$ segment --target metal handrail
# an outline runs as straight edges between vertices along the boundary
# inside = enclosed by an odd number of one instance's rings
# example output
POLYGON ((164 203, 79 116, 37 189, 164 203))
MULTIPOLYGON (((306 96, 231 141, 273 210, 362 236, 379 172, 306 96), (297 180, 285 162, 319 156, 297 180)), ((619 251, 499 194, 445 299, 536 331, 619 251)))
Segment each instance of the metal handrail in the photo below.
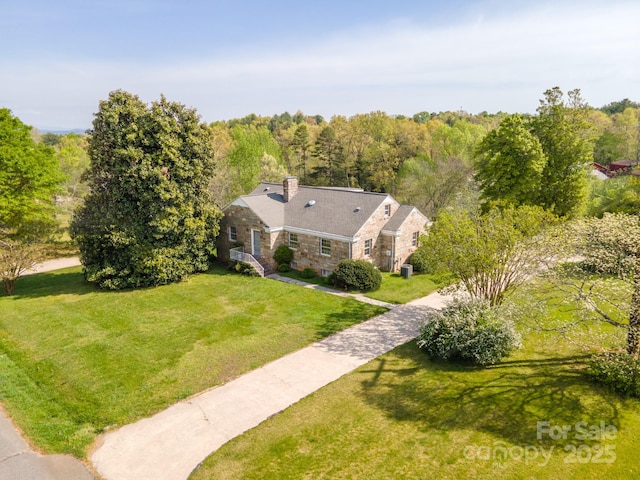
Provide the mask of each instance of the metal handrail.
POLYGON ((257 260, 253 255, 244 252, 244 247, 237 247, 230 249, 230 257, 232 260, 241 261, 250 264, 258 273, 262 277, 264 277, 264 268, 257 260))

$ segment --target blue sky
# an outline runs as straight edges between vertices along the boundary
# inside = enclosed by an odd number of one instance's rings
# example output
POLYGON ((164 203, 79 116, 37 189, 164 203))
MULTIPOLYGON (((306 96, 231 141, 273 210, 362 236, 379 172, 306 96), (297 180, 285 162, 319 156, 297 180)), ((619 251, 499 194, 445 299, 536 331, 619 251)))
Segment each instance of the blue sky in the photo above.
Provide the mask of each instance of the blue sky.
POLYGON ((474 114, 483 111, 534 112, 545 89, 558 85, 565 91, 579 87, 589 104, 599 106, 625 97, 640 102, 640 2, 629 0, 591 1, 444 0, 440 1, 384 0, 261 1, 147 0, 0 0, 0 107, 10 108, 22 121, 41 129, 89 128, 98 104, 112 90, 123 88, 150 102, 162 95, 195 108, 206 122, 244 116, 252 112, 261 115, 298 111, 330 117, 381 110, 391 114, 411 115, 421 111, 466 110, 474 114))

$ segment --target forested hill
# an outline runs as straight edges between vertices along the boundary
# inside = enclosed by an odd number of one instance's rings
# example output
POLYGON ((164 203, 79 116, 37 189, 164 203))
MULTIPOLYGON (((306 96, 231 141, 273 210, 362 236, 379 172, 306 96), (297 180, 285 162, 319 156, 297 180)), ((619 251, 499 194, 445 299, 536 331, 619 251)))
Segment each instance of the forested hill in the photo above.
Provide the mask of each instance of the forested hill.
MULTIPOLYGON (((359 187, 366 190, 392 193, 399 201, 415 205, 431 217, 450 203, 476 202, 474 189, 469 187, 478 146, 487 133, 497 128, 509 114, 503 112, 471 114, 464 111, 431 113, 424 111, 411 116, 391 115, 379 111, 346 117, 337 115, 328 120, 319 115, 291 114, 287 112, 270 116, 248 115, 242 118, 212 123, 217 168, 211 183, 211 190, 217 203, 222 207, 238 195, 250 192, 259 181, 280 181, 287 174, 298 176, 301 183, 310 185, 359 187)), ((606 166, 615 160, 640 158, 639 135, 640 104, 625 98, 599 108, 587 108, 588 129, 584 133, 588 138, 593 161, 606 166)), ((67 175, 67 189, 75 195, 82 194, 81 172, 87 165, 85 136, 76 134, 59 135, 45 132, 40 139, 56 148, 63 169, 67 175)))

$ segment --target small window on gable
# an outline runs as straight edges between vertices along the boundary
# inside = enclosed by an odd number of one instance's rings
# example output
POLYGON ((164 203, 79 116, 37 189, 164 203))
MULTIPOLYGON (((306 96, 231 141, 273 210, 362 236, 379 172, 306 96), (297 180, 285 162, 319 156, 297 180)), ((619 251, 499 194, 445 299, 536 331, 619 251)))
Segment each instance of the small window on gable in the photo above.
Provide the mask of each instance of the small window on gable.
POLYGON ((234 241, 238 240, 237 239, 237 231, 235 226, 229 226, 229 240, 234 241))
POLYGON ((385 207, 385 216, 390 216, 391 214, 391 204, 386 204, 385 207))
POLYGON ((412 246, 417 247, 419 242, 419 240, 420 232, 413 232, 412 242, 412 246))
POLYGON ((367 239, 369 240, 365 240, 364 247, 364 255, 367 256, 371 256, 372 246, 372 239, 367 239))
POLYGON ((289 233, 289 248, 293 249, 297 249, 298 247, 298 235, 295 233, 289 233))
POLYGON ((322 238, 320 241, 320 252, 322 255, 329 256, 331 255, 331 244, 330 240, 322 238))

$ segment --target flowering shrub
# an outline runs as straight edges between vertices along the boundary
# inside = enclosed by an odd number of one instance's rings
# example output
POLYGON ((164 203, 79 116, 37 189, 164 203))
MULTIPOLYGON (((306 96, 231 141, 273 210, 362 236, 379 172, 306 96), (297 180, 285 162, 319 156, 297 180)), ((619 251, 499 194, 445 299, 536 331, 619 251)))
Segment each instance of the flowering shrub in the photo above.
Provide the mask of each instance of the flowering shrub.
POLYGON ((418 341, 419 347, 425 350, 430 357, 447 360, 452 359, 466 360, 483 366, 496 363, 521 346, 521 338, 512 321, 499 318, 495 311, 485 302, 477 300, 456 300, 440 311, 433 313, 422 328, 418 341))
POLYGON ((636 397, 640 397, 640 360, 625 352, 606 352, 592 358, 589 365, 588 375, 597 381, 607 386, 612 390, 625 395, 636 397))
POLYGON ((577 223, 576 228, 584 243, 582 247, 584 256, 582 264, 586 270, 603 274, 611 274, 623 279, 629 279, 633 277, 636 258, 638 254, 640 242, 640 224, 637 216, 621 214, 613 214, 605 213, 602 219, 589 218, 577 223))

